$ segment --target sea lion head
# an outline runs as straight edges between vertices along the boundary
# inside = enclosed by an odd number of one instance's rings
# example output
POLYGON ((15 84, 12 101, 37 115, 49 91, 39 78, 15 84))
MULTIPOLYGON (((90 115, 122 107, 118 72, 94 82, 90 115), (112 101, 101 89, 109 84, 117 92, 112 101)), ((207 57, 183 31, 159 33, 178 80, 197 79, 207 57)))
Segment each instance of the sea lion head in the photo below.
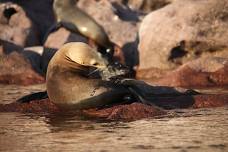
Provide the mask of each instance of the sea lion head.
POLYGON ((103 69, 107 68, 108 64, 108 61, 104 58, 102 57, 101 53, 98 52, 85 43, 79 42, 72 42, 66 44, 60 49, 57 52, 53 57, 50 62, 48 66, 49 71, 54 67, 62 68, 68 70, 68 71, 77 72, 78 74, 82 74, 86 76, 91 76, 94 70, 97 73, 103 69))

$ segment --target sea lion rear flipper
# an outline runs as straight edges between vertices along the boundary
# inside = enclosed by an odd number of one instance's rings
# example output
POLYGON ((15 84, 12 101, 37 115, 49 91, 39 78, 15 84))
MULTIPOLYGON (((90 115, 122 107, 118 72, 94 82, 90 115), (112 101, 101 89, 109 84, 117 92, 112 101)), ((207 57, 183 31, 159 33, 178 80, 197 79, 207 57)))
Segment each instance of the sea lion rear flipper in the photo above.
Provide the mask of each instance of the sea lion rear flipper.
POLYGON ((43 99, 48 98, 47 91, 42 91, 44 92, 38 92, 27 95, 20 98, 16 100, 16 102, 23 103, 28 103, 33 100, 39 100, 43 99))

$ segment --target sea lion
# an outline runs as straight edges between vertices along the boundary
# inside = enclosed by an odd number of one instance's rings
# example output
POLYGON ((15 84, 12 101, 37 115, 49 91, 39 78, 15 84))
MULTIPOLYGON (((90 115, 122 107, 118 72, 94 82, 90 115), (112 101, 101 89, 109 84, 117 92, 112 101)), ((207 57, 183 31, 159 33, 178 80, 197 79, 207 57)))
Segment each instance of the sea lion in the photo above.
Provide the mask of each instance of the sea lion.
MULTIPOLYGON (((130 100, 137 101, 154 106, 164 106, 159 103, 160 100, 180 96, 188 96, 195 95, 199 92, 185 89, 178 89, 171 87, 157 86, 151 85, 139 80, 121 78, 120 76, 128 73, 122 68, 118 68, 115 66, 110 66, 107 60, 98 52, 85 43, 77 42, 72 42, 64 45, 57 51, 49 63, 47 71, 46 80, 47 93, 50 100, 61 107, 72 109, 83 109, 99 107, 118 102, 123 102, 126 97, 130 97, 130 100)), ((46 92, 40 92, 29 96, 25 96, 17 101, 25 102, 37 99, 47 98, 46 92)))
POLYGON ((110 77, 121 75, 125 73, 125 70, 120 70, 109 68, 107 60, 101 56, 101 54, 84 43, 78 42, 74 42, 63 45, 57 52, 53 57, 50 62, 48 66, 46 78, 46 84, 48 96, 52 102, 62 107, 67 107, 81 109, 103 106, 114 102, 121 101, 128 92, 128 89, 114 84, 109 81, 110 77))
MULTIPOLYGON (((52 32, 54 30, 60 26, 62 26, 73 32, 78 32, 97 43, 99 45, 104 48, 106 52, 101 52, 104 53, 110 54, 110 56, 112 56, 114 52, 114 45, 110 40, 103 27, 97 23, 94 19, 87 14, 76 6, 75 1, 76 0, 54 0, 53 7, 57 22, 57 25, 56 25, 49 30, 48 33, 52 32)), ((45 41, 47 37, 48 36, 45 36, 45 41)), ((103 51, 101 50, 99 49, 99 51, 103 51)))

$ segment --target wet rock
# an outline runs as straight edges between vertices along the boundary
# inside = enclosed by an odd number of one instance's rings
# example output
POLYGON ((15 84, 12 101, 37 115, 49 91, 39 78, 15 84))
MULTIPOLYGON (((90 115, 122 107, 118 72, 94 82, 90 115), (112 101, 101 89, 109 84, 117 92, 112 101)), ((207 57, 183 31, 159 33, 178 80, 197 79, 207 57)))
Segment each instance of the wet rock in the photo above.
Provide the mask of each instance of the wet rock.
POLYGON ((86 110, 85 113, 88 116, 97 118, 101 118, 109 120, 124 120, 129 121, 136 120, 144 118, 148 118, 158 116, 167 114, 166 113, 166 112, 156 108, 152 106, 146 105, 139 103, 131 103, 133 104, 123 105, 119 105, 104 109, 98 110, 93 109, 89 110, 86 110))
POLYGON ((4 105, 0 104, 0 111, 3 112, 13 112, 30 113, 38 113, 42 114, 47 113, 55 113, 60 112, 60 110, 56 105, 49 101, 49 99, 45 99, 41 100, 36 100, 32 101, 29 103, 22 104, 17 102, 9 103, 11 104, 6 104, 4 105))
POLYGON ((221 95, 223 94, 218 95, 220 94, 216 95, 199 95, 194 98, 195 102, 194 103, 192 106, 192 108, 206 108, 221 107, 225 105, 228 105, 228 96, 227 94, 221 95))
POLYGON ((139 35, 140 41, 139 45, 140 59, 140 69, 145 69, 153 67, 164 69, 168 69, 175 68, 191 60, 207 55, 208 56, 215 56, 215 54, 220 53, 221 54, 217 56, 223 56, 227 55, 227 51, 228 45, 227 40, 228 34, 227 30, 228 24, 227 20, 228 12, 228 1, 226 0, 217 1, 211 0, 197 0, 199 1, 191 0, 178 0, 163 8, 156 11, 152 12, 144 18, 139 31, 139 35))
MULTIPOLYGON (((166 110, 162 110, 158 108, 140 103, 135 102, 130 104, 123 104, 111 106, 105 108, 99 109, 90 109, 79 111, 73 111, 74 115, 76 115, 92 119, 96 119, 126 121, 131 121, 146 118, 151 118, 159 116, 165 115, 169 112, 166 110)), ((184 96, 178 96, 170 98, 159 98, 153 101, 157 105, 166 109, 187 108, 211 108, 224 106, 228 104, 228 95, 224 95, 216 94, 212 95, 204 94, 206 95, 184 96)), ((14 102, 9 104, 3 104, 5 105, 0 104, 0 112, 13 112, 32 113, 36 113, 40 114, 49 113, 57 114, 66 113, 66 109, 61 109, 58 107, 48 99, 43 99, 41 100, 35 100, 28 103, 18 103, 14 102)))
POLYGON ((26 85, 42 83, 45 81, 43 77, 34 71, 30 63, 23 55, 16 52, 13 52, 8 55, 2 55, 0 58, 0 83, 5 84, 13 84, 26 85))
POLYGON ((3 40, 5 40, 13 43, 17 45, 24 46, 30 46, 39 44, 38 32, 35 26, 29 18, 23 8, 16 4, 9 2, 5 3, 0 3, 0 38, 3 40))
POLYGON ((122 48, 123 46, 123 51, 126 57, 125 60, 127 64, 131 66, 137 64, 137 61, 134 61, 138 58, 137 49, 135 42, 135 41, 137 37, 137 31, 139 22, 138 15, 137 13, 131 13, 130 17, 128 12, 132 10, 127 9, 125 5, 122 5, 114 4, 109 1, 104 0, 96 1, 85 0, 81 0, 77 2, 77 6, 90 15, 101 25, 102 25, 109 36, 112 42, 113 42, 122 48))
POLYGON ((225 58, 213 57, 211 58, 203 58, 189 62, 185 64, 177 69, 171 72, 170 72, 164 76, 159 80, 156 83, 160 85, 174 86, 189 87, 209 87, 224 86, 228 86, 228 77, 227 79, 228 71, 228 58, 225 58))

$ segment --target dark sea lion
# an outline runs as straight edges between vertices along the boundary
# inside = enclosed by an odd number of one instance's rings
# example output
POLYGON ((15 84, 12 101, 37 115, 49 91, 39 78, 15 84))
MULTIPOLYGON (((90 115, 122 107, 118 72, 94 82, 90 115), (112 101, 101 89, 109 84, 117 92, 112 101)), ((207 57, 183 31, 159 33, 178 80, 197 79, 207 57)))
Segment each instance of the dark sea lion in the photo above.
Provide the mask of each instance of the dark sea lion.
MULTIPOLYGON (((53 7, 56 18, 58 24, 51 28, 48 32, 49 33, 54 29, 58 28, 58 26, 62 26, 73 32, 78 32, 92 40, 105 49, 106 53, 113 55, 114 51, 114 45, 110 40, 103 27, 97 23, 94 19, 87 14, 76 6, 75 0, 54 0, 54 2, 53 7)), ((46 40, 47 36, 45 36, 46 40)))

